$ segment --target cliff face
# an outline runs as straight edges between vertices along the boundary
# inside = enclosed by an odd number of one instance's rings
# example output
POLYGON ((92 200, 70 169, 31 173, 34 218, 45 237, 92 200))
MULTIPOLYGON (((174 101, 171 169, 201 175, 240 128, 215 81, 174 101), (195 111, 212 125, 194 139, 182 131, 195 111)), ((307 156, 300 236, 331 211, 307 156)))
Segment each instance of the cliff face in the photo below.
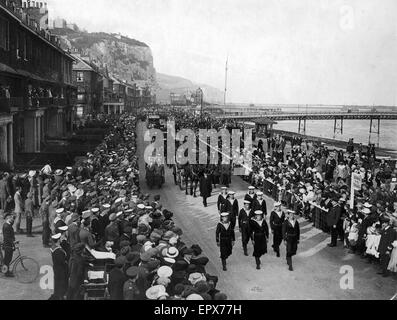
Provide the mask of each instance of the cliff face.
POLYGON ((203 90, 204 98, 205 102, 216 103, 221 103, 223 100, 223 92, 218 89, 205 84, 198 84, 184 78, 158 73, 157 74, 157 81, 158 85, 157 90, 157 101, 162 103, 169 104, 170 102, 170 93, 183 94, 190 94, 195 92, 199 87, 203 90))
POLYGON ((91 58, 91 59, 104 67, 106 66, 109 72, 112 73, 122 80, 130 81, 135 80, 144 80, 154 87, 156 80, 156 71, 153 64, 153 58, 151 50, 145 43, 115 34, 99 33, 89 33, 82 31, 75 31, 68 29, 55 29, 51 31, 60 37, 64 49, 70 49, 75 48, 91 58))

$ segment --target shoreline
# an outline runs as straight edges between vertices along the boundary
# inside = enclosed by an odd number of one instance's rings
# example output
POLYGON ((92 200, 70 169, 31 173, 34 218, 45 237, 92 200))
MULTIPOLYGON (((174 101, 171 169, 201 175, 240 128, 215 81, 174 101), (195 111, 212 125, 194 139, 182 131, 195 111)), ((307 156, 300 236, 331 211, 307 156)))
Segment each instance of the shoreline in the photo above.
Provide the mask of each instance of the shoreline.
MULTIPOLYGON (((319 143, 325 143, 326 145, 334 147, 334 148, 346 150, 347 144, 348 146, 348 141, 339 140, 328 138, 319 137, 307 135, 302 134, 289 131, 282 130, 276 129, 271 129, 270 132, 274 134, 279 134, 291 137, 294 136, 300 137, 303 139, 319 143)), ((391 160, 397 160, 397 150, 376 147, 376 155, 382 157, 391 157, 391 160)), ((354 143, 355 151, 359 147, 359 143, 354 143)), ((363 144, 363 149, 366 150, 367 146, 363 144)))

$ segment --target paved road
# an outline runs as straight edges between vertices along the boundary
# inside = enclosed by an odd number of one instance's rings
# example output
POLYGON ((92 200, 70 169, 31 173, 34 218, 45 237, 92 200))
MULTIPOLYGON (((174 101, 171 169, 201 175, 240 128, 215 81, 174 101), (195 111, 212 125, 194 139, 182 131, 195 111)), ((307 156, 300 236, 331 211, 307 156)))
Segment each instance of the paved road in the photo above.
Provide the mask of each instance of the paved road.
MULTIPOLYGON (((256 271, 254 257, 244 257, 239 232, 235 233, 237 237, 232 257, 228 261, 228 272, 222 271, 218 248, 215 241, 215 228, 219 218, 216 206, 216 202, 220 189, 214 190, 213 195, 208 202, 208 208, 203 207, 201 198, 188 197, 174 184, 171 170, 166 171, 166 182, 161 190, 148 190, 144 178, 144 159, 140 156, 141 186, 144 191, 161 195, 161 201, 166 208, 174 212, 176 224, 180 225, 185 233, 183 237, 186 242, 191 244, 198 243, 210 259, 208 269, 209 273, 218 275, 220 279, 219 288, 228 294, 230 299, 379 299, 390 299, 397 290, 397 281, 390 278, 384 279, 376 274, 377 269, 356 256, 348 253, 340 244, 338 248, 328 248, 329 236, 302 219, 300 223, 302 236, 297 255, 294 259, 294 272, 288 271, 285 259, 285 249, 282 247, 282 257, 278 259, 272 251, 262 258, 262 269, 256 271), (352 266, 354 274, 354 290, 342 290, 339 285, 342 275, 340 271, 342 266, 352 266)), ((231 187, 235 192, 240 205, 249 185, 238 177, 233 177, 231 187)), ((138 150, 141 156, 146 145, 143 140, 144 124, 138 126, 138 150)), ((273 207, 273 199, 266 198, 269 212, 273 207)), ((253 249, 251 244, 248 252, 252 256, 253 249)), ((271 250, 271 242, 267 245, 271 250)))
MULTIPOLYGON (((220 277, 219 287, 222 291, 226 292, 230 299, 379 299, 390 299, 397 290, 397 281, 390 278, 386 279, 379 277, 374 266, 367 264, 356 256, 348 254, 340 245, 337 249, 325 247, 329 240, 327 235, 315 229, 308 223, 301 220, 302 238, 299 248, 299 254, 294 259, 295 272, 288 272, 284 257, 278 259, 273 252, 262 258, 263 267, 259 271, 255 269, 254 257, 244 257, 239 236, 232 256, 229 260, 228 272, 222 271, 219 255, 219 250, 215 242, 215 227, 218 220, 216 205, 217 195, 220 190, 215 190, 209 201, 209 208, 203 208, 201 198, 195 198, 188 196, 174 185, 171 172, 167 170, 166 183, 163 189, 150 192, 160 194, 165 208, 174 212, 177 225, 181 226, 185 233, 182 238, 189 244, 198 243, 210 259, 207 271, 220 277), (354 290, 340 290, 341 267, 346 265, 353 267, 354 273, 354 290)), ((35 283, 27 285, 20 284, 13 279, 0 278, 0 300, 7 300, 48 299, 51 294, 51 290, 41 288, 39 283, 40 277, 35 283)), ((41 248, 41 237, 38 233, 34 239, 27 238, 23 235, 18 235, 16 239, 21 241, 22 253, 36 259, 41 266, 52 265, 49 249, 41 248)), ((233 190, 237 192, 237 199, 242 200, 248 185, 238 177, 233 177, 232 186, 233 190)), ((141 154, 144 149, 143 134, 144 126, 140 124, 138 134, 138 150, 141 154)), ((141 184, 144 191, 148 192, 144 179, 144 163, 141 155, 141 184)), ((268 210, 273 209, 273 201, 267 197, 268 210)), ((35 220, 36 231, 40 231, 39 221, 35 220)), ((252 254, 252 245, 248 252, 252 254)), ((284 247, 281 255, 285 255, 284 247)))

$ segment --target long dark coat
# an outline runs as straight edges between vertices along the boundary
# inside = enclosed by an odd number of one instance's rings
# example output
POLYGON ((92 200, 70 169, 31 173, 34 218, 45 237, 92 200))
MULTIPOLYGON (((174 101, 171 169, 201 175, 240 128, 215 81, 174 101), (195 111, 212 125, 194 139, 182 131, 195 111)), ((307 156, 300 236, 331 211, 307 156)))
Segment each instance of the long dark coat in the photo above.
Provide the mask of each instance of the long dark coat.
POLYGON ((254 242, 254 249, 253 256, 256 257, 260 257, 265 254, 267 253, 267 240, 269 237, 269 229, 266 220, 264 219, 260 225, 256 220, 252 219, 250 221, 251 238, 254 242))
POLYGON ((114 267, 111 271, 109 275, 108 289, 109 291, 111 301, 112 300, 122 300, 124 299, 123 294, 123 288, 124 284, 128 279, 128 278, 120 268, 114 267))
POLYGON ((66 252, 60 247, 57 247, 52 250, 53 269, 54 275, 54 292, 53 296, 58 299, 63 299, 67 291, 68 287, 68 278, 69 276, 67 258, 66 252))
POLYGON ((255 199, 254 203, 253 204, 253 212, 258 211, 256 210, 260 210, 265 214, 263 215, 267 216, 267 205, 265 199, 262 200, 262 203, 259 203, 258 199, 255 199))
POLYGON ((250 216, 251 212, 249 212, 247 213, 244 208, 242 209, 241 209, 238 217, 239 227, 241 233, 243 246, 244 245, 248 244, 250 237, 250 227, 249 222, 251 217, 250 216))
POLYGON ((216 231, 216 242, 219 243, 220 247, 220 258, 223 259, 227 259, 231 254, 232 256, 232 249, 233 247, 232 242, 235 241, 235 233, 233 228, 232 227, 231 223, 230 223, 228 228, 226 228, 224 224, 220 223, 218 223, 216 231))
POLYGON ((273 248, 275 248, 279 247, 283 240, 282 227, 285 220, 285 214, 286 213, 282 212, 281 217, 274 211, 272 211, 270 217, 270 227, 273 232, 273 248))
POLYGON ((287 218, 283 224, 282 232, 283 234, 283 239, 286 241, 287 245, 287 257, 291 257, 297 254, 297 247, 299 242, 300 236, 300 229, 299 224, 297 220, 295 222, 295 226, 292 226, 292 225, 287 218))
POLYGON ((392 228, 394 227, 390 227, 386 230, 382 230, 381 232, 381 236, 378 248, 380 255, 385 255, 387 251, 392 251, 393 247, 392 248, 392 244, 396 239, 397 241, 397 232, 392 228))
POLYGON ((200 192, 201 196, 207 198, 211 196, 212 190, 212 185, 210 177, 205 178, 203 175, 200 179, 200 192))

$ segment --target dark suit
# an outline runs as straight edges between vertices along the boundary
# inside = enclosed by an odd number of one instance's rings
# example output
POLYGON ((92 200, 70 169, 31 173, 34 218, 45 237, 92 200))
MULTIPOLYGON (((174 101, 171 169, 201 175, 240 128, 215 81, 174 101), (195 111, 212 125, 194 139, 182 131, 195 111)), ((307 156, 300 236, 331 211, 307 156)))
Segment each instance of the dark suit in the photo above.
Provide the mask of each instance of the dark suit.
POLYGON ((239 213, 239 208, 237 199, 234 199, 233 203, 232 204, 229 198, 228 200, 226 200, 224 211, 229 213, 230 215, 231 226, 233 231, 236 225, 236 220, 239 213))
MULTIPOLYGON (((259 258, 263 255, 267 253, 267 240, 269 237, 269 229, 266 220, 264 219, 260 225, 256 220, 252 219, 250 221, 250 231, 252 232, 251 236, 253 241, 254 241, 254 251, 253 255, 255 258, 259 258)), ((257 263, 259 262, 257 259, 257 263)))
POLYGON ((396 239, 397 241, 397 232, 390 226, 388 226, 387 229, 382 230, 381 232, 381 236, 378 248, 379 253, 380 257, 380 261, 383 274, 387 274, 387 271, 388 265, 390 261, 390 254, 393 249, 392 244, 396 239))
POLYGON ((80 236, 79 238, 80 229, 78 225, 74 222, 70 224, 68 228, 68 240, 71 248, 73 248, 76 244, 80 243, 80 236))
POLYGON ((2 229, 3 233, 3 239, 4 259, 4 265, 9 266, 9 265, 12 260, 13 253, 14 249, 15 235, 13 227, 9 224, 10 223, 5 222, 2 229))
POLYGON ((297 251, 297 247, 300 239, 300 229, 299 224, 297 220, 296 219, 295 224, 293 227, 289 220, 285 220, 283 224, 282 229, 283 239, 286 241, 287 245, 287 259, 292 257, 292 256, 296 255, 297 251))
POLYGON ((337 245, 338 231, 337 226, 341 216, 341 208, 339 204, 337 204, 329 209, 329 211, 327 215, 327 224, 330 229, 331 227, 331 243, 332 247, 337 245))
POLYGON ((200 178, 200 193, 202 198, 203 196, 203 203, 206 208, 207 206, 207 198, 211 196, 212 190, 212 185, 211 180, 209 176, 206 179, 204 176, 200 178))
POLYGON ((67 300, 81 300, 81 295, 80 288, 83 283, 86 276, 86 263, 84 259, 81 255, 74 254, 70 260, 69 267, 70 272, 69 285, 67 295, 67 300))
POLYGON ((279 254, 279 250, 280 244, 281 244, 283 239, 282 228, 283 224, 285 220, 285 216, 284 212, 282 212, 280 217, 275 211, 272 211, 270 217, 270 227, 273 232, 273 248, 275 252, 279 254))
POLYGON ((242 209, 241 209, 238 217, 239 227, 241 233, 242 239, 242 243, 245 254, 246 253, 247 247, 250 237, 250 232, 249 221, 251 217, 251 213, 252 212, 248 211, 248 214, 244 208, 242 209))
POLYGON ((126 275, 124 273, 120 268, 114 267, 111 271, 109 275, 108 289, 109 291, 111 301, 112 300, 122 300, 124 299, 123 292, 123 288, 124 284, 128 279, 126 275))
POLYGON ((219 212, 220 210, 221 214, 224 207, 227 200, 227 194, 226 197, 221 194, 218 197, 217 206, 219 212))
POLYGON ((226 260, 232 253, 232 242, 235 241, 235 233, 233 228, 232 227, 231 222, 227 230, 226 228, 222 223, 218 223, 216 231, 216 242, 219 244, 220 248, 220 256, 222 260, 226 260))
POLYGON ((57 300, 63 300, 68 288, 68 270, 67 257, 66 253, 62 248, 58 246, 52 250, 53 269, 54 275, 54 290, 53 297, 57 300))

